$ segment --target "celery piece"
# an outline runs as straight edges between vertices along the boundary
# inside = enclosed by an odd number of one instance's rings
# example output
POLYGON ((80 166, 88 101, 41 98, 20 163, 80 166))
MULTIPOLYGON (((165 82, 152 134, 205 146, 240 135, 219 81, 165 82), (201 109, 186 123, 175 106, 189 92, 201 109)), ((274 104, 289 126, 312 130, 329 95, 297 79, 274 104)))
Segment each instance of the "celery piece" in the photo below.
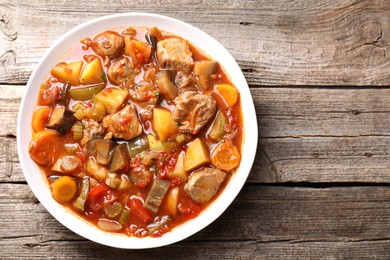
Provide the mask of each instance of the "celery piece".
POLYGON ((74 204, 75 207, 82 211, 84 211, 85 203, 87 199, 89 190, 90 182, 89 184, 89 179, 86 177, 84 177, 82 181, 81 189, 79 197, 76 200, 74 204))

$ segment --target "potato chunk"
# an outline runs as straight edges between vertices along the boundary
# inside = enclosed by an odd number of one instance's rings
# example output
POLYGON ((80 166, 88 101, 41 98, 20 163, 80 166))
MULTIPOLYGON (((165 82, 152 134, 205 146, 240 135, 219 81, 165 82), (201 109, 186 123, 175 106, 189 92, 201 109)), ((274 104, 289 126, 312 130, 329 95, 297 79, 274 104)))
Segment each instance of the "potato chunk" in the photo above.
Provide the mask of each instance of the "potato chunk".
POLYGON ((79 78, 81 69, 83 64, 82 60, 79 61, 66 63, 65 62, 61 62, 54 66, 51 71, 51 75, 57 79, 59 81, 63 83, 68 82, 73 86, 77 86, 81 84, 79 78))
POLYGON ((127 97, 128 93, 128 91, 127 90, 112 88, 106 88, 95 96, 95 103, 100 102, 103 104, 105 108, 107 113, 114 113, 118 111, 122 106, 127 97))
POLYGON ((190 144, 187 150, 185 158, 185 171, 191 171, 197 168, 210 161, 208 149, 207 149, 202 141, 198 138, 197 138, 190 144))
POLYGON ((156 132, 158 135, 159 139, 163 142, 167 141, 169 137, 170 137, 177 133, 178 131, 178 127, 176 123, 173 119, 172 113, 168 110, 160 108, 154 108, 153 111, 153 128, 156 132))
POLYGON ((89 61, 85 66, 82 72, 81 77, 81 84, 85 85, 90 84, 95 84, 103 82, 107 81, 106 80, 106 76, 102 66, 101 59, 96 56, 89 56, 88 59, 89 61))

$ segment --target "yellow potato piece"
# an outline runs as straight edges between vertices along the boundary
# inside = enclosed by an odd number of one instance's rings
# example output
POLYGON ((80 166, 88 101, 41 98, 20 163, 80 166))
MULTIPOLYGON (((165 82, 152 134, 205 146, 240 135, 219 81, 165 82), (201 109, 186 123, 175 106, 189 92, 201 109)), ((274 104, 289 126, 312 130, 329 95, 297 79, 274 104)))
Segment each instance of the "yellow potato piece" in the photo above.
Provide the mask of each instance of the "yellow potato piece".
POLYGON ((83 85, 100 83, 106 81, 106 76, 104 71, 102 65, 100 58, 96 57, 94 57, 90 62, 86 64, 82 72, 80 81, 83 85))
POLYGON ((181 152, 178 157, 176 165, 174 170, 173 171, 168 173, 167 175, 169 178, 173 178, 178 177, 184 180, 187 180, 187 175, 184 168, 184 162, 185 156, 184 152, 181 152))
POLYGON ((160 140, 156 140, 154 136, 152 134, 148 134, 147 137, 149 145, 149 148, 154 151, 161 152, 165 152, 169 153, 173 148, 176 144, 176 142, 163 142, 160 140))
POLYGON ((178 127, 176 123, 173 119, 172 113, 169 110, 161 108, 154 108, 153 111, 153 128, 162 142, 164 142, 168 140, 168 138, 176 134, 178 130, 178 127))
POLYGON ((82 60, 79 61, 66 63, 65 62, 61 62, 54 66, 51 71, 51 75, 57 79, 59 81, 63 83, 65 82, 69 82, 72 86, 76 86, 80 85, 80 81, 79 78, 81 69, 83 64, 82 60))
POLYGON ((185 171, 191 171, 197 168, 198 168, 204 164, 208 163, 210 161, 209 152, 202 141, 198 138, 197 138, 190 144, 187 150, 185 158, 185 162, 184 167, 185 165, 185 171))
POLYGON ((111 88, 107 88, 95 95, 95 105, 99 102, 103 104, 107 113, 114 113, 118 111, 122 106, 127 97, 129 91, 122 89, 111 88))

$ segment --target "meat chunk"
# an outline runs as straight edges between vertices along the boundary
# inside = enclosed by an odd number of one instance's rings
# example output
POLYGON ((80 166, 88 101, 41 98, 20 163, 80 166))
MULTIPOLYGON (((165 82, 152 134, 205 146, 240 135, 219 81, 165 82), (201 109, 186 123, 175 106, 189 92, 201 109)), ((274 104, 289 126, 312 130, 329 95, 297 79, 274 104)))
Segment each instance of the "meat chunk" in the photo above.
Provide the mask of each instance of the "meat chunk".
POLYGON ((179 131, 185 133, 195 134, 199 132, 202 127, 212 118, 216 111, 217 107, 216 102, 213 97, 206 95, 202 94, 198 94, 193 91, 187 91, 178 96, 175 100, 176 105, 173 111, 173 119, 181 124, 179 127, 179 131))
POLYGON ((117 138, 122 138, 128 140, 130 140, 142 134, 142 127, 137 115, 135 107, 132 103, 131 105, 128 104, 119 111, 113 114, 108 115, 103 118, 103 126, 106 127, 109 133, 112 133, 113 136, 117 138))
POLYGON ((179 93, 182 93, 186 91, 197 91, 197 89, 195 85, 194 84, 194 79, 191 73, 187 73, 187 74, 182 72, 178 72, 175 78, 175 82, 174 82, 177 87, 179 91, 179 93))
MULTIPOLYGON (((105 32, 98 34, 94 39, 91 45, 92 48, 94 52, 100 56, 110 58, 108 59, 113 59, 117 57, 123 53, 125 46, 124 38, 122 36, 115 32, 111 31, 105 31, 105 32)), ((107 61, 106 59, 105 64, 107 61)))
POLYGON ((153 84, 150 83, 146 81, 141 81, 136 84, 130 87, 129 90, 129 94, 132 100, 143 109, 147 110, 148 111, 152 111, 154 107, 155 107, 158 100, 159 94, 153 84))
POLYGON ((189 44, 184 40, 177 38, 167 38, 169 39, 162 40, 157 43, 157 54, 158 60, 160 64, 163 68, 168 69, 179 71, 184 71, 182 72, 189 73, 192 69, 193 63, 192 52, 190 51, 189 44))
POLYGON ((79 142, 82 144, 84 144, 91 140, 95 137, 99 136, 99 137, 103 135, 104 134, 104 130, 103 126, 94 120, 86 118, 85 117, 82 121, 83 127, 84 125, 83 134, 83 139, 79 142))
POLYGON ((124 57, 124 58, 117 59, 113 61, 108 69, 108 77, 111 82, 117 85, 122 85, 127 88, 134 82, 134 78, 139 72, 139 70, 134 68, 133 64, 131 63, 129 59, 124 57))
POLYGON ((226 173, 218 169, 214 168, 207 167, 192 173, 184 187, 185 192, 191 197, 191 199, 199 203, 206 203, 215 196, 226 177, 226 173))

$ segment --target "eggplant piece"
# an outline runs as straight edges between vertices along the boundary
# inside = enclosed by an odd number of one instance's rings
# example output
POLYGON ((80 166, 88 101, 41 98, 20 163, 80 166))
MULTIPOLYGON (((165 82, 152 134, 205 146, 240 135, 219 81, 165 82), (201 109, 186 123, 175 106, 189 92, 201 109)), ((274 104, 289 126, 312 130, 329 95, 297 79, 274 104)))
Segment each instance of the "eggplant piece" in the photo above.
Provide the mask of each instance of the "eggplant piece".
POLYGON ((96 145, 96 153, 97 151, 96 157, 96 161, 101 165, 108 165, 110 161, 111 157, 110 156, 110 152, 114 144, 111 140, 102 139, 98 139, 95 141, 96 145))
POLYGON ((72 111, 68 110, 63 107, 57 107, 59 108, 54 108, 52 112, 51 111, 50 119, 46 126, 47 128, 56 130, 57 131, 63 135, 64 135, 71 129, 73 125, 77 120, 72 111))
POLYGON ((170 182, 165 180, 158 179, 154 179, 154 180, 153 184, 145 201, 144 207, 150 211, 154 213, 157 213, 158 209, 162 202, 162 201, 170 186, 170 182))
POLYGON ((216 73, 218 69, 218 62, 213 60, 205 60, 201 61, 195 61, 193 67, 193 73, 196 75, 212 75, 216 73))
POLYGON ((165 98, 169 100, 173 100, 177 95, 178 94, 178 90, 176 86, 171 81, 169 72, 166 70, 162 70, 164 71, 160 71, 156 74, 156 78, 155 81, 158 87, 159 91, 165 98))
POLYGON ((129 161, 130 159, 130 157, 127 145, 126 143, 123 143, 116 146, 113 151, 112 156, 109 167, 109 171, 112 172, 116 172, 124 168, 129 161))
POLYGON ((149 34, 151 33, 149 31, 145 36, 145 38, 148 44, 155 49, 157 48, 157 38, 153 35, 149 34))
POLYGON ((66 108, 69 102, 69 99, 67 95, 71 86, 69 82, 65 82, 61 90, 60 94, 60 98, 61 104, 65 106, 66 108))

